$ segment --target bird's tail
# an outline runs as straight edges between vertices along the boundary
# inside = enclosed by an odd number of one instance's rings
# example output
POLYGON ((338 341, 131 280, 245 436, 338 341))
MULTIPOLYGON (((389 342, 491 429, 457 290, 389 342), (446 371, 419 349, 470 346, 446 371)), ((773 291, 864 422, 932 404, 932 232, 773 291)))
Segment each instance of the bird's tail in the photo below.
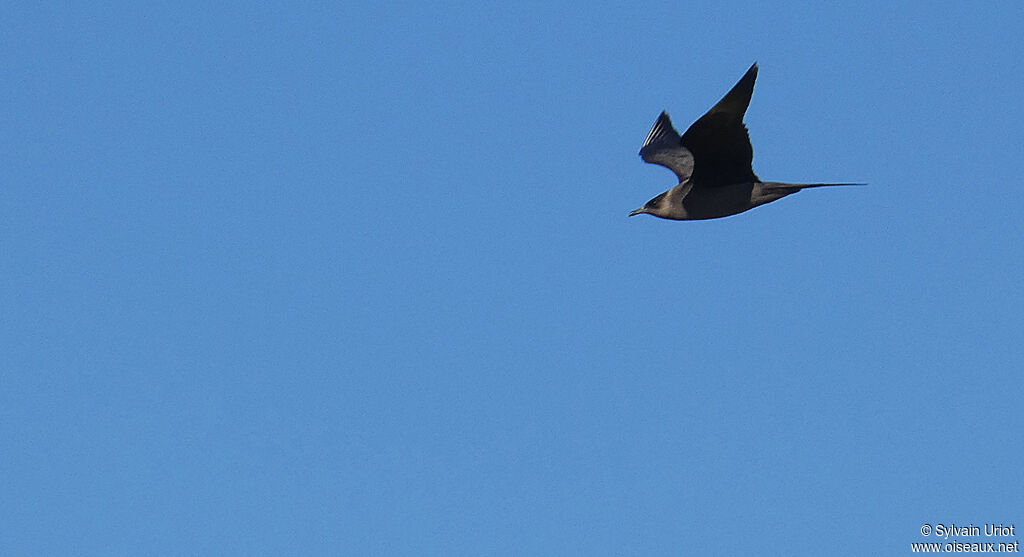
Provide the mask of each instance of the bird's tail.
POLYGON ((762 188, 767 191, 784 191, 788 193, 793 193, 802 189, 811 188, 833 186, 864 186, 868 184, 864 183, 812 183, 808 184, 790 183, 767 182, 762 184, 762 188))

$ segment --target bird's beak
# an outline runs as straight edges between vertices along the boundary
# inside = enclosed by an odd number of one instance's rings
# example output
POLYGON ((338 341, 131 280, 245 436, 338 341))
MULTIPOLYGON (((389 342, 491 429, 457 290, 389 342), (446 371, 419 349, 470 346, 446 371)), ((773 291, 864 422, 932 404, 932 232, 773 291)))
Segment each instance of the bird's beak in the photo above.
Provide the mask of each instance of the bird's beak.
POLYGON ((643 208, 639 208, 630 212, 629 215, 630 217, 633 216, 647 212, 643 208))

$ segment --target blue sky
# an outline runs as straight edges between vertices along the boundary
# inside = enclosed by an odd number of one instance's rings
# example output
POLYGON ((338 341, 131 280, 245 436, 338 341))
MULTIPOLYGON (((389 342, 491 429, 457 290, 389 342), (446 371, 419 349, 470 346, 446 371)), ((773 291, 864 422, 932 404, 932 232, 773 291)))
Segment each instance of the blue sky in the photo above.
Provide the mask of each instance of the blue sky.
POLYGON ((1022 4, 781 4, 595 3, 591 4, 365 3, 159 4, 6 5, 0 35, 0 353, 0 553, 7 555, 567 555, 908 554, 923 524, 1024 523, 1022 248, 1022 4), (734 217, 706 222, 673 222, 626 214, 674 184, 671 172, 641 162, 636 153, 659 111, 668 110, 681 130, 717 101, 756 60, 761 70, 747 117, 759 176, 777 181, 864 181, 868 187, 808 191, 734 217))

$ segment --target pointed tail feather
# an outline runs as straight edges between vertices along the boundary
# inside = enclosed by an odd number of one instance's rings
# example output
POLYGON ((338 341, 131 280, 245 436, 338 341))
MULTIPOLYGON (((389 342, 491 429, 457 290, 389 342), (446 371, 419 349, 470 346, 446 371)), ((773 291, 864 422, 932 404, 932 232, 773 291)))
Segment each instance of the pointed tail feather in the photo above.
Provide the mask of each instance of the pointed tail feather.
POLYGON ((786 190, 792 192, 798 191, 802 189, 809 188, 836 186, 866 186, 866 183, 811 183, 807 184, 789 183, 767 182, 762 184, 762 187, 766 190, 786 190))

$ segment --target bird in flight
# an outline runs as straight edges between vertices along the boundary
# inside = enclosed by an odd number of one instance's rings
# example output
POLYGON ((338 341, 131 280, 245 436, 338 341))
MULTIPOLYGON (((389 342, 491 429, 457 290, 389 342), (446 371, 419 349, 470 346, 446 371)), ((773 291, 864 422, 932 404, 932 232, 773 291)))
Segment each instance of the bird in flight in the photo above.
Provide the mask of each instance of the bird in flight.
POLYGON ((752 170, 753 149, 743 119, 751 98, 758 69, 756 62, 732 89, 710 110, 690 126, 682 136, 674 128, 666 111, 661 113, 647 137, 639 154, 645 162, 665 166, 675 173, 679 181, 678 185, 648 201, 644 206, 631 212, 630 216, 644 213, 667 219, 680 220, 702 220, 730 216, 776 200, 806 188, 864 184, 844 183, 823 183, 801 184, 762 181, 752 170))

